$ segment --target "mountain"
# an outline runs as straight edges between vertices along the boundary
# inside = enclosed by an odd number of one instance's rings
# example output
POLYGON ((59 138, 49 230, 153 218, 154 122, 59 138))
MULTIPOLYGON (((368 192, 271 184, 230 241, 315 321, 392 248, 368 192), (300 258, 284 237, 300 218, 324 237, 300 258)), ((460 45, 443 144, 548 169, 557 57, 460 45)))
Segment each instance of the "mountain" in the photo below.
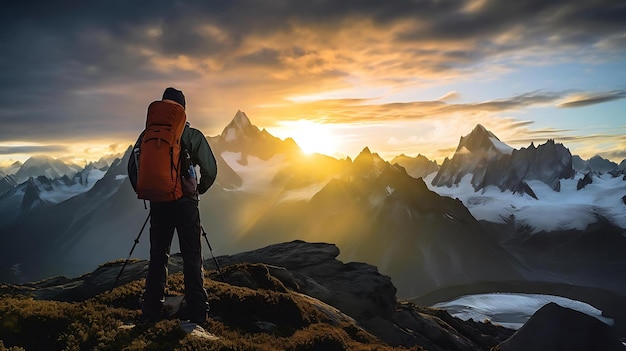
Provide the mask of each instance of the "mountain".
POLYGON ((573 169, 577 172, 581 172, 585 173, 591 171, 591 169, 587 160, 583 160, 579 155, 572 155, 572 165, 573 169))
MULTIPOLYGON (((616 274, 623 265, 623 257, 614 255, 622 246, 617 236, 626 225, 626 212, 621 198, 626 194, 626 181, 606 174, 593 175, 593 183, 576 191, 576 178, 561 178, 572 158, 565 146, 552 142, 519 150, 509 148, 481 126, 463 138, 447 167, 420 179, 411 176, 405 167, 387 162, 367 147, 354 159, 337 159, 320 154, 304 155, 292 140, 281 140, 255 126, 240 110, 220 135, 208 139, 218 162, 218 180, 199 202, 201 220, 217 253, 230 254, 280 242, 295 240, 335 242, 341 250, 341 260, 365 262, 376 265, 382 273, 390 276, 401 298, 422 294, 444 286, 488 280, 496 281, 532 279, 561 282, 571 280, 622 293, 626 288, 616 274), (510 185, 524 182, 537 198, 507 190, 510 185), (432 180, 438 175, 460 180, 453 186, 434 186, 432 180), (472 180, 480 180, 481 190, 477 192, 472 180), (595 256, 603 250, 612 254, 595 256), (587 246, 591 255, 580 251, 587 246)), ((4 281, 24 281, 41 279, 54 274, 79 275, 95 268, 101 262, 126 257, 148 214, 143 202, 137 198, 126 177, 127 154, 110 167, 104 176, 88 191, 61 202, 36 209, 0 228, 0 272, 4 281)), ((132 257, 147 258, 149 249, 146 229, 132 257)), ((178 242, 174 239, 171 252, 178 252, 178 242)))
MULTIPOLYGON (((127 179, 126 165, 130 152, 130 146, 123 158, 115 161, 108 170, 92 188, 63 202, 46 206, 45 211, 35 209, 23 216, 19 216, 7 224, 0 225, 0 243, 4 243, 0 249, 0 263, 3 281, 19 281, 41 279, 51 274, 79 275, 101 262, 125 256, 129 248, 123 243, 132 243, 148 213, 144 207, 144 202, 138 200, 127 179), (34 241, 39 243, 35 249, 28 245, 34 241), (39 270, 42 265, 50 270, 39 270)), ((305 168, 284 164, 285 155, 294 151, 292 143, 285 143, 266 132, 260 132, 254 125, 243 125, 242 129, 233 130, 236 138, 210 138, 218 164, 218 177, 215 184, 201 200, 200 208, 205 226, 212 233, 232 233, 240 224, 241 218, 250 210, 257 211, 268 203, 267 196, 274 199, 276 192, 291 185, 295 193, 299 188, 298 181, 284 175, 278 175, 281 168, 292 167, 300 171, 305 168), (269 150, 276 153, 266 162, 255 155, 268 156, 267 152, 257 153, 258 150, 269 150), (245 154, 247 162, 244 166, 239 162, 245 154), (228 163, 222 156, 230 157, 228 163), (229 162, 238 170, 230 167, 229 162)), ((234 239, 224 234, 224 244, 217 246, 222 249, 235 250, 232 244, 234 239)), ((148 245, 143 244, 134 253, 139 257, 148 258, 148 245)), ((239 127, 245 114, 239 113, 230 125, 239 127)), ((306 176, 315 178, 315 172, 309 172, 306 176)), ((177 251, 178 247, 175 239, 172 249, 177 251)))
MULTIPOLYGON (((214 243, 214 247, 221 252, 235 252, 287 240, 301 239, 336 241, 347 259, 374 263, 394 279, 402 296, 412 296, 446 284, 470 282, 475 279, 515 279, 520 277, 516 261, 486 235, 461 202, 440 196, 429 190, 423 182, 408 175, 402 166, 393 166, 366 148, 354 161, 349 159, 339 160, 323 155, 304 156, 293 142, 278 139, 252 125, 241 110, 220 136, 214 138, 211 145, 218 159, 218 181, 200 201, 201 218, 214 243), (486 257, 492 263, 474 259, 486 257), (407 257, 407 262, 396 257, 407 257)), ((8 272, 20 272, 4 279, 19 280, 40 279, 53 272, 76 275, 103 261, 124 257, 147 215, 142 202, 137 199, 125 176, 126 156, 110 168, 91 190, 66 201, 29 214, 30 220, 19 220, 1 230, 12 235, 0 239, 6 249, 0 252, 1 262, 8 272), (28 246, 32 241, 39 242, 38 250, 28 246), (51 271, 40 271, 41 266, 49 267, 51 271)), ((135 257, 147 258, 148 244, 144 243, 134 251, 135 257)), ((176 253, 178 243, 174 241, 172 249, 176 253)))
POLYGON ((405 168, 408 174, 415 178, 423 178, 427 176, 432 173, 436 172, 440 169, 436 161, 430 161, 427 157, 420 154, 415 157, 410 157, 403 154, 395 157, 389 162, 392 164, 396 164, 396 163, 405 168))
MULTIPOLYGON (((1 280, 10 281, 36 280, 54 274, 66 273, 74 275, 84 273, 95 260, 110 256, 109 246, 118 247, 118 242, 112 241, 114 234, 125 233, 126 220, 129 215, 138 222, 143 221, 135 216, 143 207, 143 203, 137 201, 132 190, 118 194, 121 187, 127 180, 126 164, 131 151, 130 146, 122 159, 117 159, 100 179, 96 181, 95 176, 88 181, 91 188, 87 191, 77 191, 78 194, 64 201, 36 207, 18 213, 14 220, 0 225, 0 266, 1 280), (84 251, 74 252, 74 248, 81 248, 86 237, 91 242, 84 251), (126 195, 125 200, 115 203, 116 198, 126 195)), ((56 189, 53 185, 49 194, 36 179, 31 178, 27 183, 40 200, 46 200, 56 193, 56 189)), ((75 189, 85 187, 79 183, 71 186, 75 189)), ((51 182, 42 176, 37 179, 51 182)), ((28 198, 22 193, 23 202, 28 198)), ((92 172, 102 172, 93 168, 92 172)), ((16 194, 17 200, 21 196, 16 194)))
POLYGON ((439 286, 484 279, 516 279, 520 277, 516 259, 509 255, 481 229, 480 225, 471 215, 460 201, 441 196, 429 190, 421 179, 416 179, 408 175, 403 167, 386 162, 377 154, 365 148, 346 168, 341 175, 332 179, 307 201, 279 203, 273 206, 241 235, 241 241, 258 245, 271 233, 272 239, 280 241, 293 239, 333 241, 341 248, 343 259, 368 262, 377 266, 383 273, 391 276, 400 296, 405 297, 421 294, 439 286), (481 256, 486 260, 476 260, 481 256))
POLYGON ((14 175, 19 169, 23 164, 19 161, 14 161, 11 165, 4 167, 0 167, 0 176, 3 177, 7 175, 14 175))
POLYGON ((224 129, 220 135, 210 140, 210 144, 220 153, 227 152, 237 152, 241 153, 241 158, 237 161, 245 166, 248 156, 255 156, 263 160, 268 160, 277 154, 300 151, 296 143, 291 139, 282 140, 273 136, 268 132, 265 129, 261 130, 251 123, 245 112, 239 110, 231 121, 224 129))
POLYGON ((14 176, 9 174, 10 175, 6 175, 1 178, 0 179, 0 197, 7 191, 17 186, 18 184, 14 176))
MULTIPOLYGON (((591 164, 577 156, 572 156, 566 147, 551 140, 537 147, 532 144, 528 147, 513 151, 509 154, 495 154, 491 159, 484 157, 473 157, 484 155, 486 150, 493 150, 489 143, 493 138, 478 125, 469 136, 464 137, 457 151, 463 150, 465 141, 470 137, 482 140, 485 147, 468 153, 455 154, 453 158, 446 163, 434 177, 430 176, 426 178, 430 189, 442 195, 459 198, 477 219, 497 223, 510 223, 514 227, 528 233, 547 232, 563 230, 584 230, 588 226, 598 221, 599 216, 619 227, 626 228, 626 215, 622 207, 623 203, 621 199, 626 193, 626 185, 624 177, 616 177, 614 173, 592 172, 591 164), (454 179, 455 183, 444 182, 445 179, 454 179), (584 172, 576 175, 575 168, 584 172), (454 172, 455 168, 464 172, 454 172), (544 216, 548 212, 552 216, 544 216), (516 194, 522 196, 510 196, 516 194)), ((592 163, 599 169, 598 164, 611 164, 599 157, 595 157, 592 163)))
POLYGON ((69 165, 60 160, 47 156, 42 155, 40 156, 33 156, 28 159, 24 163, 15 174, 15 178, 18 183, 22 183, 31 177, 45 176, 50 179, 60 178, 65 175, 72 177, 76 173, 82 169, 75 165, 69 165))
POLYGON ((475 174, 472 179, 472 184, 478 187, 481 182, 481 169, 484 173, 485 163, 496 161, 508 154, 509 155, 513 152, 513 148, 501 142, 496 136, 478 123, 469 135, 461 137, 455 153, 451 159, 446 158, 432 182, 436 186, 446 186, 450 187, 458 183, 466 174, 475 174))
POLYGON ((17 184, 13 176, 7 176, 0 180, 0 189, 5 190, 0 193, 0 212, 4 215, 0 219, 0 227, 9 223, 19 216, 25 216, 33 210, 42 207, 47 207, 53 204, 59 203, 87 191, 93 187, 96 181, 103 177, 105 172, 94 168, 90 164, 84 169, 76 173, 71 177, 64 175, 60 178, 50 179, 43 175, 35 177, 31 177, 21 184, 17 184))
POLYGON ((431 184, 436 187, 458 185, 464 176, 471 174, 471 183, 475 191, 481 190, 488 186, 493 185, 497 187, 502 191, 508 190, 518 194, 527 194, 533 198, 537 198, 535 191, 529 186, 528 181, 533 180, 539 180, 546 184, 555 191, 560 191, 560 179, 573 177, 575 172, 572 167, 572 157, 568 149, 552 140, 536 147, 531 143, 530 147, 517 150, 503 143, 492 133, 488 131, 481 125, 477 125, 469 135, 462 137, 455 153, 451 159, 445 159, 438 173, 432 180, 431 184))
POLYGON ((617 164, 609 160, 605 159, 598 155, 596 155, 591 158, 588 161, 591 170, 597 172, 605 173, 613 171, 619 168, 617 164))
POLYGON ((509 154, 497 154, 489 143, 494 137, 478 126, 471 134, 463 138, 453 158, 444 163, 436 176, 428 176, 429 189, 443 196, 458 198, 481 223, 482 228, 510 254, 521 261, 527 269, 525 275, 527 279, 570 283, 607 289, 623 295, 626 291, 626 286, 619 277, 624 262, 623 253, 626 248, 626 212, 622 198, 626 195, 626 180, 615 176, 613 172, 605 173, 601 171, 615 167, 610 162, 599 157, 592 158, 591 162, 572 156, 566 147, 551 140, 537 147, 532 144, 528 147, 513 151, 509 154), (468 140, 473 140, 474 150, 466 145, 468 140), (455 180, 452 186, 448 186, 447 180, 455 180), (583 172, 576 174, 574 166, 583 172), (491 151, 492 157, 483 157, 491 151))
POLYGON ((510 338, 493 349, 495 351, 535 350, 540 351, 563 350, 595 350, 618 351, 623 350, 624 346, 611 328, 598 320, 581 312, 562 307, 555 303, 548 303, 535 313, 527 323, 510 338), (557 320, 561 322, 555 324, 557 320))

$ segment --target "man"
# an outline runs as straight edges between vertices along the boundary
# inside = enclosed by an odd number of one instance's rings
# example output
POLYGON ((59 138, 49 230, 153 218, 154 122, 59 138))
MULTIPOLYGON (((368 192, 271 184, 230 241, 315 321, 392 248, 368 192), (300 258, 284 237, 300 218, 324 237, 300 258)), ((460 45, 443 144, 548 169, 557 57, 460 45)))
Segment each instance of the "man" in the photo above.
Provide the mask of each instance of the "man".
MULTIPOLYGON (((192 164, 200 167, 200 179, 196 190, 191 195, 187 194, 175 200, 162 202, 150 201, 150 258, 142 309, 144 321, 154 321, 160 317, 163 304, 165 300, 165 288, 167 276, 167 266, 171 244, 175 228, 178 234, 180 248, 183 260, 183 266, 186 308, 183 312, 185 318, 195 323, 205 323, 208 310, 208 304, 207 293, 203 286, 203 278, 201 248, 201 226, 198 205, 198 195, 206 192, 216 179, 217 171, 216 161, 211 149, 204 135, 199 130, 189 127, 188 122, 184 128, 181 138, 181 143, 189 152, 192 164)), ((182 91, 169 87, 163 92, 162 101, 186 107, 185 97, 182 91)), ((128 166, 129 176, 134 188, 137 180, 137 160, 131 156, 128 166)), ((138 149, 141 145, 143 132, 135 145, 134 149, 138 149)))

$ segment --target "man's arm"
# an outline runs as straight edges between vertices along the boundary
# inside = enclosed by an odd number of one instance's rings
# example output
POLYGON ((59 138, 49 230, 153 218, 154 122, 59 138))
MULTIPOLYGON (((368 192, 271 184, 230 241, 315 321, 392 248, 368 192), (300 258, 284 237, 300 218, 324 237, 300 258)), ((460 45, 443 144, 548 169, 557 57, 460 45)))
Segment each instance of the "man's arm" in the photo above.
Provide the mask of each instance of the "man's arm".
POLYGON ((127 166, 127 173, 132 186, 136 192, 137 176, 138 160, 135 158, 139 156, 135 152, 136 149, 140 147, 141 142, 143 135, 143 131, 139 136, 136 142, 133 147, 133 149, 129 158, 127 166))
POLYGON ((200 180, 198 186, 198 190, 199 194, 203 194, 212 186, 216 179, 217 175, 217 162, 205 136, 198 130, 188 127, 189 137, 189 141, 185 143, 192 146, 190 151, 192 162, 196 165, 200 165, 200 180))

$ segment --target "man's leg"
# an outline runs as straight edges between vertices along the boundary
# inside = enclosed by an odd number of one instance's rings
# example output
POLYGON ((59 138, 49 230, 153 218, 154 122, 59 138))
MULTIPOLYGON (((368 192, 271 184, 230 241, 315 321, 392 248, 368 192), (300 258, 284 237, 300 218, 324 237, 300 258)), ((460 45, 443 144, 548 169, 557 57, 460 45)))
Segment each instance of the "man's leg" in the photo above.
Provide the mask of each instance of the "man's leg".
POLYGON ((179 244, 184 263, 183 268, 185 288, 185 298, 187 306, 187 317, 194 322, 202 322, 206 320, 206 316, 208 309, 208 299, 206 291, 203 286, 204 285, 201 250, 201 234, 199 213, 196 201, 184 198, 178 201, 179 216, 177 216, 177 230, 179 238, 179 244))
POLYGON ((174 233, 175 223, 174 219, 175 213, 175 203, 159 203, 151 202, 150 237, 150 259, 142 309, 144 319, 152 320, 159 319, 164 300, 166 280, 167 280, 167 266, 172 238, 174 233))

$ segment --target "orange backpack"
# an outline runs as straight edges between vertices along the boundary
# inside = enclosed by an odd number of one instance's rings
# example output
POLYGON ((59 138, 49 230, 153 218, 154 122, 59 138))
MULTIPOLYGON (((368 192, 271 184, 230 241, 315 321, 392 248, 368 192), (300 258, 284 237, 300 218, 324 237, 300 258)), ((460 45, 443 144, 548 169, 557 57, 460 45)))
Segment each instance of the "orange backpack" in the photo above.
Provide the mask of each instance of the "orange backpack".
POLYGON ((138 166, 136 191, 139 199, 160 202, 176 200, 183 196, 180 174, 181 167, 180 163, 181 137, 186 121, 186 115, 183 107, 175 103, 164 101, 154 101, 149 105, 147 113, 146 127, 141 140, 138 166))

